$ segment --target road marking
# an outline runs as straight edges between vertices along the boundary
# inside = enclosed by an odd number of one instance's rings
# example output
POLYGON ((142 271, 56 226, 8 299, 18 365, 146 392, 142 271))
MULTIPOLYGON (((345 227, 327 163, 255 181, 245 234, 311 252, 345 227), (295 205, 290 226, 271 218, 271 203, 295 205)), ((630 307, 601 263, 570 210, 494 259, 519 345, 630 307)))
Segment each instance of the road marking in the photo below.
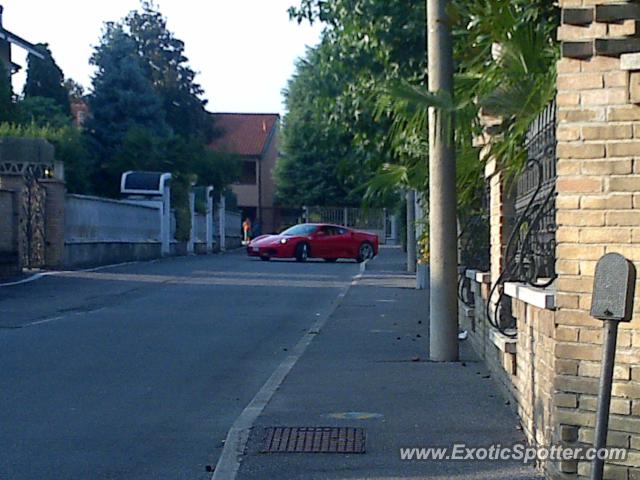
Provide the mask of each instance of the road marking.
POLYGON ((19 325, 7 327, 0 327, 0 328, 13 329, 22 329, 24 328, 42 325, 66 319, 73 317, 84 315, 88 315, 96 313, 103 311, 107 309, 107 307, 102 307, 91 310, 73 312, 63 315, 43 319, 19 325))
MULTIPOLYGON (((241 458, 248 442, 250 430, 284 380, 304 353, 315 337, 321 330, 340 304, 338 299, 326 315, 316 321, 294 348, 291 354, 281 363, 243 411, 233 424, 228 432, 223 450, 210 480, 235 480, 240 466, 241 458)), ((343 299, 351 287, 362 277, 363 273, 360 273, 353 278, 352 282, 346 285, 341 293, 343 299)))
POLYGON ((7 287, 30 283, 45 277, 82 272, 96 272, 107 269, 138 264, 141 263, 154 263, 158 261, 158 259, 144 261, 146 262, 141 261, 125 262, 86 269, 78 270, 66 270, 45 272, 41 272, 24 279, 18 281, 0 284, 0 287, 7 287))
POLYGON ((342 412, 338 413, 333 413, 324 415, 325 417, 330 418, 344 420, 364 420, 379 419, 384 418, 384 415, 378 413, 364 412, 342 412))

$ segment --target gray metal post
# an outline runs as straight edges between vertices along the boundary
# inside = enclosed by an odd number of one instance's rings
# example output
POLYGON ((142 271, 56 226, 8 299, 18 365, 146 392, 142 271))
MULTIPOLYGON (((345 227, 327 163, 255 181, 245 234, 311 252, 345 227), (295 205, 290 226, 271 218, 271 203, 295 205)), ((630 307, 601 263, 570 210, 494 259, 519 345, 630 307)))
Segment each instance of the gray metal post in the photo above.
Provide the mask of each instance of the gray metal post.
MULTIPOLYGON (((429 108, 429 176, 430 240, 430 358, 435 361, 456 361, 458 357, 458 323, 456 289, 457 281, 456 182, 455 156, 453 142, 453 119, 448 117, 449 113, 429 108)), ((444 0, 427 0, 428 58, 429 91, 443 93, 453 96, 453 53, 450 26, 446 9, 449 2, 444 0)))
POLYGON ((417 259, 416 254, 416 245, 415 222, 415 190, 408 190, 406 194, 407 214, 407 269, 408 272, 412 273, 416 273, 416 263, 417 259))
POLYGON ((346 207, 344 207, 343 212, 343 226, 348 227, 348 208, 346 207))
POLYGON ((600 377, 594 441, 594 447, 596 450, 596 455, 592 463, 591 480, 603 480, 604 459, 598 455, 606 446, 610 409, 612 385, 619 321, 613 320, 608 320, 604 322, 604 332, 602 354, 602 369, 600 377))
POLYGON ((618 253, 608 253, 601 258, 596 265, 590 313, 592 317, 603 321, 603 336, 602 357, 594 439, 595 454, 592 463, 591 480, 602 480, 604 468, 604 457, 607 438, 617 338, 619 322, 630 322, 633 315, 634 293, 636 289, 636 270, 634 264, 618 253))

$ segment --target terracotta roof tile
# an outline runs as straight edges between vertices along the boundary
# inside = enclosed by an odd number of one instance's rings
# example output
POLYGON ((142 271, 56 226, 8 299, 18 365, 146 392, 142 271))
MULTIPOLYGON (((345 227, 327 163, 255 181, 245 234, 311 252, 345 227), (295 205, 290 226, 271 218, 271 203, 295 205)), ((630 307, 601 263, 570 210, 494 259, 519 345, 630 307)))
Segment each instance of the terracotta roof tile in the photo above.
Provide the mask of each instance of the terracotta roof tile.
POLYGON ((247 156, 260 156, 264 151, 272 131, 277 124, 279 119, 279 114, 255 114, 233 113, 214 113, 212 116, 214 123, 214 128, 220 135, 211 143, 210 148, 240 155, 247 156))

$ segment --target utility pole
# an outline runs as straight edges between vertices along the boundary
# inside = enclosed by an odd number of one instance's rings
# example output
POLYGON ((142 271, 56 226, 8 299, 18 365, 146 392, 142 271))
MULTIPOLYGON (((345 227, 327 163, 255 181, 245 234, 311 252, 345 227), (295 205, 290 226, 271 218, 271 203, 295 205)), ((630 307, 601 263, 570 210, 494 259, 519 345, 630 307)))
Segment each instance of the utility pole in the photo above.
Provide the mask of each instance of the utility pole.
MULTIPOLYGON (((434 361, 458 361, 458 341, 457 288, 456 175, 453 139, 453 118, 449 122, 447 117, 453 113, 438 111, 434 108, 429 108, 429 187, 430 229, 430 358, 434 361)), ((450 2, 445 0, 427 0, 428 56, 428 81, 429 91, 435 93, 439 92, 453 97, 453 53, 449 19, 446 10, 450 2)))
POLYGON ((417 259, 416 254, 416 249, 415 206, 415 190, 409 189, 406 194, 406 204, 407 214, 406 218, 407 228, 407 271, 410 273, 416 273, 416 263, 417 259))

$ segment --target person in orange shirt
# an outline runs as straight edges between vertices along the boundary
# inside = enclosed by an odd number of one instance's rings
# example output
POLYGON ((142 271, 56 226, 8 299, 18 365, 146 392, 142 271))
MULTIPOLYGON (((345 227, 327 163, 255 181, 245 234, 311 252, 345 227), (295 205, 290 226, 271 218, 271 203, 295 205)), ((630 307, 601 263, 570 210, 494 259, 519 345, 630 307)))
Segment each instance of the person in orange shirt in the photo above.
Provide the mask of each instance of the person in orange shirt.
POLYGON ((250 219, 247 217, 242 224, 243 234, 243 239, 244 243, 248 243, 250 241, 251 229, 252 227, 250 219))

